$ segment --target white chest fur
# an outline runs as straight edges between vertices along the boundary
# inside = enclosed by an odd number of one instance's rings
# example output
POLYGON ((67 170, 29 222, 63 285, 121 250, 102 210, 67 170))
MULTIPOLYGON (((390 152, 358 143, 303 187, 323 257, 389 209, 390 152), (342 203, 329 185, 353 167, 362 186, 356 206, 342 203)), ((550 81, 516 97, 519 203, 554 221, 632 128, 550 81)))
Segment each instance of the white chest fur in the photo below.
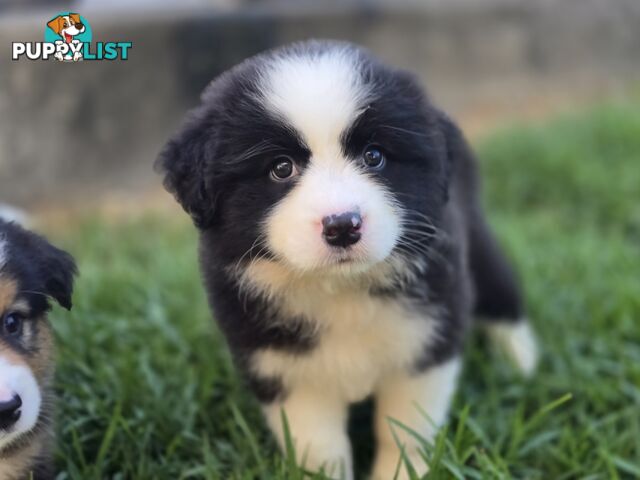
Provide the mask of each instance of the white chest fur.
POLYGON ((358 401, 374 391, 377 384, 387 376, 410 368, 428 346, 434 333, 434 322, 427 314, 418 310, 407 301, 370 295, 366 290, 355 288, 350 289, 327 282, 314 285, 290 285, 281 306, 289 315, 302 316, 317 330, 317 343, 309 352, 295 353, 270 348, 257 351, 253 356, 251 366, 256 373, 262 376, 280 378, 286 388, 303 387, 317 389, 326 394, 332 393, 349 402, 358 401))

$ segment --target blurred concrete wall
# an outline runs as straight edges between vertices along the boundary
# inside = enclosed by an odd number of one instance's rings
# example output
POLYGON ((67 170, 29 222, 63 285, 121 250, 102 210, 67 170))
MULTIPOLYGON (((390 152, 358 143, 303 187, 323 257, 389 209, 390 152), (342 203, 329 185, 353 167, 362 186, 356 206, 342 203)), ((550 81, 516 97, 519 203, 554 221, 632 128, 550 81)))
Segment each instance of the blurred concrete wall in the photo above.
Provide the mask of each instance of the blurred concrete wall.
POLYGON ((251 54, 295 40, 316 37, 346 39, 365 45, 387 61, 416 71, 423 79, 435 101, 455 115, 492 108, 518 109, 537 101, 554 102, 578 92, 607 92, 640 80, 640 0, 485 0, 443 0, 400 4, 367 2, 323 4, 319 1, 294 4, 287 2, 250 3, 235 7, 231 1, 176 11, 168 7, 153 12, 136 9, 94 7, 79 12, 91 22, 95 41, 133 41, 129 61, 89 61, 65 65, 54 61, 10 61, 11 41, 41 41, 46 20, 57 12, 5 13, 0 19, 0 152, 0 201, 23 205, 49 201, 97 199, 109 192, 144 192, 158 187, 159 180, 150 168, 160 147, 211 78, 251 54))

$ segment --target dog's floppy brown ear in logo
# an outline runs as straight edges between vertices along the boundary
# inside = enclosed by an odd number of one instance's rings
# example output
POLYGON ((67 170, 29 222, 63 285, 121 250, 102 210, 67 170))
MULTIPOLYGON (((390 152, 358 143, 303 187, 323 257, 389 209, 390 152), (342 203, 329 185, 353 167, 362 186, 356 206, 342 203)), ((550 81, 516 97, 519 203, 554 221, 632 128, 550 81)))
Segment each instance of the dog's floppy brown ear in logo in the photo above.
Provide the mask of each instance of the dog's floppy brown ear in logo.
POLYGON ((58 36, 64 27, 64 19, 62 16, 58 16, 47 23, 47 26, 52 29, 58 36))

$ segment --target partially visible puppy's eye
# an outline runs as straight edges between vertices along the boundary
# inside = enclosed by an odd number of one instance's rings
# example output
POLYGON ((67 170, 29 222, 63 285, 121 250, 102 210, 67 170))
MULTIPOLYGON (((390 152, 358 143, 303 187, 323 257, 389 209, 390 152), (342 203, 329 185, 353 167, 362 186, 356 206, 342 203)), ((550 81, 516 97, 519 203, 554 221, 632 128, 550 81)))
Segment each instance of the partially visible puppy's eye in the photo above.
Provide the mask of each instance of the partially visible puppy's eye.
POLYGON ((298 171, 293 160, 289 157, 284 155, 277 157, 271 169, 271 177, 276 181, 285 181, 297 175, 298 171))
POLYGON ((23 329, 24 317, 20 314, 16 312, 10 312, 5 315, 2 319, 2 332, 7 336, 16 337, 21 335, 23 329))
POLYGON ((374 145, 370 145, 365 148, 363 155, 363 162, 366 167, 370 169, 378 170, 384 167, 386 161, 386 157, 380 148, 374 145))

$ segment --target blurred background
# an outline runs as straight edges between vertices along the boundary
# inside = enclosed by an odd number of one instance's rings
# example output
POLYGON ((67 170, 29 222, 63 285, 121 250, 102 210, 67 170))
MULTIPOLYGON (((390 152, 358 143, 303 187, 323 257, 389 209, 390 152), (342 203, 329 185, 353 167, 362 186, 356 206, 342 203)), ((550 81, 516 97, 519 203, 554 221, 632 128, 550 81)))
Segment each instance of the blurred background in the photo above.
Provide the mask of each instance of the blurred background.
POLYGON ((579 105, 626 93, 640 77, 640 3, 636 0, 311 0, 80 0, 0 0, 0 127, 0 200, 31 209, 56 204, 79 205, 117 199, 144 199, 158 191, 159 179, 151 171, 151 165, 168 134, 175 129, 186 111, 195 104, 202 89, 216 75, 250 55, 292 41, 314 37, 344 39, 363 44, 385 60, 418 73, 436 103, 457 118, 471 138, 518 119, 538 118, 579 105), (129 61, 89 61, 63 66, 54 61, 10 61, 11 41, 41 41, 47 20, 60 11, 80 12, 91 24, 95 41, 133 41, 129 61))
MULTIPOLYGON (((7 204, 27 212, 30 225, 76 256, 80 271, 72 312, 52 311, 59 355, 56 382, 58 409, 57 479, 303 479, 292 463, 283 460, 263 423, 259 408, 237 376, 222 338, 213 325, 198 273, 195 230, 151 168, 158 152, 210 79, 250 55, 292 41, 314 37, 344 39, 364 45, 386 61, 418 73, 435 103, 450 113, 465 130, 480 158, 488 217, 523 278, 530 319, 541 340, 542 360, 537 376, 524 383, 497 352, 487 350, 482 335, 470 337, 463 377, 448 426, 433 447, 424 445, 434 479, 615 479, 640 478, 640 40, 640 0, 110 0, 0 0, 0 215, 7 204), (59 12, 78 12, 92 25, 93 41, 133 41, 128 61, 11 61, 11 42, 42 41, 46 22, 59 12)), ((364 479, 372 443, 356 442, 359 477, 364 479)))

